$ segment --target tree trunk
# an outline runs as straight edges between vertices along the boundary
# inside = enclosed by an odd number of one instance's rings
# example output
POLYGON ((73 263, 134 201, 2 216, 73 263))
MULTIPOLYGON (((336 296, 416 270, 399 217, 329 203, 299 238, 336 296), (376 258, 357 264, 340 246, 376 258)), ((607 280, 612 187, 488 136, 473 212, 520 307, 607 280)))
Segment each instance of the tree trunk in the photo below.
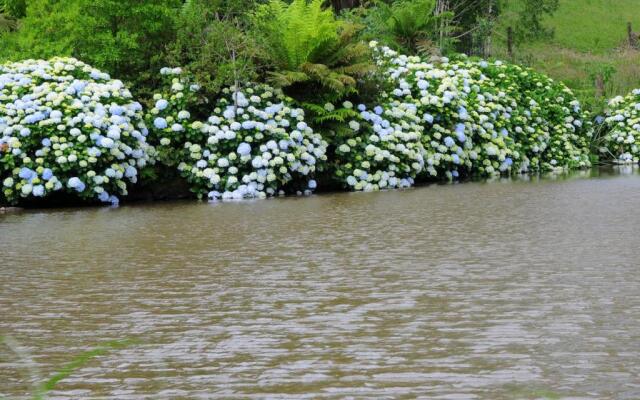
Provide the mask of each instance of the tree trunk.
POLYGON ((511 26, 510 25, 507 29, 507 44, 508 56, 513 59, 513 30, 511 26))
POLYGON ((636 49, 640 48, 638 41, 638 35, 634 32, 633 31, 631 22, 627 22, 627 30, 629 46, 636 49))
POLYGON ((603 97, 605 88, 604 87, 604 78, 602 73, 598 73, 596 76, 595 81, 596 90, 595 94, 598 99, 603 97))
POLYGON ((340 12, 341 10, 354 8, 359 6, 360 4, 360 0, 331 0, 331 3, 336 13, 340 12))

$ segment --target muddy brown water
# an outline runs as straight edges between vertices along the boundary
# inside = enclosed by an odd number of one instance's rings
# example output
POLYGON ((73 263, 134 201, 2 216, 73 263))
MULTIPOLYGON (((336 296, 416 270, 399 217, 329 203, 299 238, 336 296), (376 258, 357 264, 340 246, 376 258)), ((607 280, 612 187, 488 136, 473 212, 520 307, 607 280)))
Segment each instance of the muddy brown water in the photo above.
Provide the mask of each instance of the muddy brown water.
POLYGON ((77 356, 107 341, 132 339, 136 342, 92 359, 61 381, 48 396, 55 399, 230 398, 282 399, 331 398, 527 399, 531 398, 640 399, 640 175, 634 169, 612 171, 595 171, 564 177, 428 186, 405 191, 328 194, 309 197, 217 204, 190 202, 143 204, 123 207, 11 212, 0 214, 0 334, 8 338, 0 347, 0 398, 29 398, 37 381, 48 378, 77 356))

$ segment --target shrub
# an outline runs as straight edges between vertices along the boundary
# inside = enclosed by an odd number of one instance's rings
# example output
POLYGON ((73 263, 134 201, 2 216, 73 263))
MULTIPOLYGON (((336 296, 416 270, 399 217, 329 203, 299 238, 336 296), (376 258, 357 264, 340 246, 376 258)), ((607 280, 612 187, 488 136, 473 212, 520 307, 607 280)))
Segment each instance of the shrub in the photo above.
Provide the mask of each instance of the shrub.
POLYGON ((203 93, 210 97, 215 97, 222 88, 247 82, 255 81, 257 77, 257 68, 253 61, 257 55, 258 49, 252 37, 244 32, 241 18, 235 16, 237 7, 244 6, 244 12, 249 5, 242 1, 230 1, 226 4, 219 0, 193 0, 185 2, 178 17, 176 41, 168 46, 167 61, 169 65, 181 65, 195 78, 202 87, 203 93))
POLYGON ((153 148, 146 143, 147 132, 142 117, 142 106, 132 100, 130 92, 120 80, 110 80, 110 76, 72 58, 55 58, 49 61, 31 60, 0 65, 0 176, 3 186, 3 194, 9 202, 16 203, 25 198, 44 197, 58 191, 70 193, 84 199, 98 199, 104 202, 118 203, 118 195, 127 195, 127 182, 136 183, 140 168, 153 161, 153 148))
MULTIPOLYGON (((416 175, 421 172, 424 166, 424 150, 420 141, 423 129, 421 118, 417 116, 415 105, 396 101, 382 107, 377 105, 373 110, 369 110, 363 105, 358 105, 359 116, 348 123, 351 135, 340 136, 341 142, 336 146, 335 161, 335 176, 344 186, 353 190, 371 191, 388 188, 402 188, 412 186, 416 175)), ((351 103, 346 103, 345 108, 352 108, 351 103)))
POLYGON ((425 173, 431 176, 490 175, 504 173, 586 167, 590 166, 589 147, 593 129, 570 90, 545 76, 520 67, 499 62, 474 61, 464 58, 458 60, 438 59, 436 63, 425 62, 419 57, 403 56, 388 48, 380 48, 373 42, 379 64, 397 87, 386 96, 402 102, 414 104, 424 121, 425 129, 422 140, 425 150, 425 173))
POLYGON ((197 88, 192 85, 186 86, 188 81, 179 69, 164 69, 164 74, 172 78, 170 93, 155 96, 156 104, 147 118, 153 125, 152 131, 162 159, 176 164, 182 176, 188 180, 194 193, 200 198, 206 195, 212 199, 237 199, 253 197, 261 198, 292 191, 309 192, 316 188, 317 183, 313 178, 315 172, 326 160, 326 142, 305 123, 303 110, 291 106, 293 100, 286 97, 279 91, 264 85, 255 85, 242 90, 224 89, 221 97, 208 120, 203 122, 193 118, 188 108, 195 98, 192 94, 197 88))
POLYGON ((599 144, 601 153, 604 159, 627 163, 638 163, 640 160, 640 89, 636 89, 624 97, 620 96, 611 99, 608 104, 609 108, 606 113, 604 124, 605 133, 602 137, 599 144))

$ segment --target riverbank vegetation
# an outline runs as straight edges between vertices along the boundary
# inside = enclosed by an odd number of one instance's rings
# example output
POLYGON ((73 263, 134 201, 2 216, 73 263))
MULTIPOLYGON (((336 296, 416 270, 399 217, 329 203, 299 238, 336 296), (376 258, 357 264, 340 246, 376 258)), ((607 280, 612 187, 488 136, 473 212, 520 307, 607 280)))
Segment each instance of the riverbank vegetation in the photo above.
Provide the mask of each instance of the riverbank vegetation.
POLYGON ((606 103, 607 115, 593 116, 568 86, 526 66, 486 57, 497 41, 491 39, 506 17, 519 20, 518 38, 532 40, 552 34, 543 21, 558 8, 553 0, 534 10, 526 0, 522 9, 510 10, 493 1, 406 0, 365 2, 354 8, 352 2, 313 0, 278 1, 168 0, 150 3, 105 0, 57 2, 49 0, 4 0, 2 11, 0 85, 0 174, 3 203, 20 204, 57 195, 115 204, 136 185, 164 185, 167 177, 181 177, 197 198, 236 199, 311 192, 322 187, 364 191, 409 187, 416 182, 591 167, 595 162, 638 162, 640 96, 637 91, 606 103))

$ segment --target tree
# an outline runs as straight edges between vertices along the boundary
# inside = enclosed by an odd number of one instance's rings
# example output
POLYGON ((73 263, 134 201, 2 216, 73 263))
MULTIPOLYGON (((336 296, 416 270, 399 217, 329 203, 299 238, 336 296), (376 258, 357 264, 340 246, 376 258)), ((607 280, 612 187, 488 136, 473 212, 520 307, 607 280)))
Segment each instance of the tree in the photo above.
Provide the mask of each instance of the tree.
POLYGON ((165 45, 175 39, 175 20, 177 12, 182 5, 182 0, 159 0, 151 2, 132 0, 30 0, 26 9, 26 15, 16 32, 6 34, 2 39, 7 45, 1 50, 0 57, 13 59, 30 58, 49 58, 55 56, 73 56, 108 72, 114 76, 131 82, 135 89, 140 89, 154 79, 163 62, 165 45))
POLYGON ((522 0, 522 7, 519 13, 515 31, 519 41, 532 40, 552 37, 554 33, 553 29, 545 27, 542 21, 545 15, 551 15, 559 8, 559 0, 522 0))
POLYGON ((237 87, 243 82, 255 80, 257 75, 256 66, 253 60, 257 55, 257 48, 253 39, 244 32, 243 12, 251 5, 247 0, 243 11, 238 8, 241 1, 205 0, 188 0, 183 6, 177 21, 177 33, 175 42, 168 46, 167 61, 169 65, 185 67, 202 87, 202 92, 210 98, 214 98, 221 88, 233 85, 237 87))

